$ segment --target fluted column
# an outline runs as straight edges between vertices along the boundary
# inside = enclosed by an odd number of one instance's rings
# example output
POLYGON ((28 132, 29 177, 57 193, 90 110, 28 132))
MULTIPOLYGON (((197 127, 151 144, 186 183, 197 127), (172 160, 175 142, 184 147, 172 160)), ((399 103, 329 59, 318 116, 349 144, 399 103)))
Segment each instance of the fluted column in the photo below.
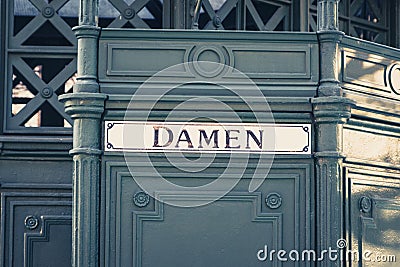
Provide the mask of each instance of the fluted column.
POLYGON ((61 96, 60 100, 65 102, 65 110, 74 119, 73 134, 73 148, 70 152, 73 157, 74 164, 73 181, 73 211, 72 234, 72 267, 91 267, 98 266, 99 244, 99 185, 100 183, 99 158, 102 152, 100 148, 100 143, 101 117, 104 110, 105 95, 94 93, 75 93, 61 96))
POLYGON ((73 211, 72 234, 72 267, 90 267, 99 266, 99 214, 100 170, 101 140, 101 121, 106 95, 99 93, 99 85, 97 79, 97 65, 98 41, 100 30, 97 26, 97 12, 98 0, 80 0, 79 21, 79 26, 73 28, 78 40, 77 81, 73 93, 60 96, 59 100, 65 103, 65 110, 72 118, 74 122, 73 129, 73 148, 70 152, 73 157, 74 164, 73 181, 73 211))
MULTIPOLYGON (((347 122, 351 115, 351 108, 354 103, 353 101, 344 97, 339 79, 340 56, 339 45, 344 34, 338 30, 338 8, 339 0, 318 0, 318 29, 317 33, 319 42, 320 56, 320 78, 318 90, 318 97, 312 99, 313 108, 313 112, 315 120, 315 137, 316 145, 315 149, 316 181, 316 207, 316 246, 318 251, 329 250, 327 249, 337 250, 337 240, 344 238, 344 183, 342 162, 344 158, 342 145, 343 141, 343 125, 347 122)), ((327 255, 322 262, 318 262, 318 266, 343 266, 346 264, 340 261, 340 254, 336 259, 330 259, 327 255)))
MULTIPOLYGON (((316 226, 317 251, 321 251, 330 249, 337 250, 337 241, 344 237, 344 198, 342 164, 344 157, 342 150, 343 126, 351 115, 351 107, 354 103, 350 100, 346 98, 338 96, 332 96, 328 97, 320 97, 312 99, 316 127, 315 131, 316 135, 315 161, 316 167, 316 193, 317 197, 316 226)), ((323 261, 318 263, 318 266, 342 266, 339 256, 337 260, 332 260, 327 257, 323 261)))

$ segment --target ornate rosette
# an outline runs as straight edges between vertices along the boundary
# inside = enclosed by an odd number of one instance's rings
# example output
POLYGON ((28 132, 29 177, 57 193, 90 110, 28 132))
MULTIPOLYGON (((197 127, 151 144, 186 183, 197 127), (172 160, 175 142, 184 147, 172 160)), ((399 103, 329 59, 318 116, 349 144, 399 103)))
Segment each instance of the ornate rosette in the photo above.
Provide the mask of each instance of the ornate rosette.
POLYGON ((359 202, 360 210, 365 213, 367 213, 371 211, 372 207, 372 202, 371 198, 367 197, 368 196, 365 196, 361 197, 359 202))
POLYGON ((33 215, 30 215, 26 217, 24 223, 26 228, 30 230, 33 230, 37 228, 39 224, 39 221, 37 217, 33 215))
POLYGON ((133 198, 134 204, 139 207, 144 207, 148 205, 150 201, 150 196, 144 192, 142 191, 135 193, 134 197, 133 198))
POLYGON ((276 209, 280 207, 282 203, 282 198, 280 194, 276 192, 273 192, 268 194, 265 200, 267 206, 272 209, 276 209))

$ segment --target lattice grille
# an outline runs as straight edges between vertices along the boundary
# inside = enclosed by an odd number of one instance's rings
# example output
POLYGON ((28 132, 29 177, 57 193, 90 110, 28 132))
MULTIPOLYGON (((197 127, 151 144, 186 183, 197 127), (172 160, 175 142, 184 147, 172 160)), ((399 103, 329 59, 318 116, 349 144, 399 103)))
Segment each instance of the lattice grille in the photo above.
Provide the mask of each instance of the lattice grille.
MULTIPOLYGON (((287 31, 291 29, 290 22, 291 1, 271 1, 249 0, 202 0, 198 23, 198 29, 237 30, 275 31, 273 30, 287 31)), ((192 23, 192 28, 196 26, 196 17, 193 11, 192 14, 195 19, 192 23)))
POLYGON ((13 48, 19 48, 25 45, 52 45, 61 46, 65 45, 70 46, 76 46, 76 39, 74 34, 71 29, 71 25, 58 14, 59 11, 69 0, 55 0, 47 2, 43 0, 15 0, 14 5, 14 11, 10 14, 15 14, 14 19, 14 34, 10 39, 9 46, 13 48), (63 39, 64 42, 51 43, 55 40, 63 39), (28 9, 21 8, 20 5, 26 6, 29 1, 28 9), (18 18, 20 17, 28 22, 25 24, 18 18), (42 39, 48 37, 47 42, 42 39), (48 38, 50 35, 53 38, 48 38))
MULTIPOLYGON (((57 96, 72 91, 76 75, 76 55, 77 43, 76 38, 71 28, 78 24, 79 0, 12 0, 7 2, 9 30, 8 35, 8 69, 5 75, 7 86, 5 112, 6 127, 4 132, 35 132, 68 133, 64 127, 70 127, 72 121, 64 111, 63 105, 57 100, 57 96)), ((99 26, 104 27, 123 28, 163 28, 163 0, 99 0, 99 13, 100 17, 99 26)))
POLYGON ((101 16, 100 26, 104 27, 113 28, 142 28, 146 29, 151 28, 163 28, 162 21, 163 23, 163 5, 161 1, 157 0, 137 0, 133 1, 115 0, 108 0, 108 3, 105 2, 104 5, 108 6, 113 11, 109 12, 103 11, 100 10, 100 18, 101 16))
POLYGON ((8 49, 7 59, 8 65, 6 76, 7 86, 5 112, 6 125, 5 132, 16 132, 57 133, 69 133, 64 127, 70 127, 72 122, 69 116, 65 114, 63 105, 57 99, 58 95, 70 92, 75 81, 76 65, 76 52, 77 40, 70 27, 77 25, 77 17, 69 16, 65 9, 70 0, 15 0, 9 1, 7 7, 9 16, 8 49))
MULTIPOLYGON (((389 44, 389 1, 383 0, 341 0, 339 3, 340 30, 351 36, 352 36, 371 41, 384 44, 389 44)), ((317 31, 316 19, 317 5, 316 7, 317 0, 310 0, 310 31, 317 31)))
MULTIPOLYGON (((26 126, 39 128, 48 127, 43 132, 50 130, 54 132, 67 133, 64 128, 70 120, 57 100, 57 95, 70 91, 74 83, 77 40, 71 28, 78 23, 79 0, 7 0, 6 4, 8 19, 7 59, 8 65, 7 71, 4 75, 5 85, 8 89, 6 93, 5 131, 13 132, 18 131, 27 132, 26 126), (51 87, 52 92, 50 98, 42 91, 51 87)), ((287 0, 185 0, 181 1, 167 0, 99 0, 99 26, 117 28, 187 28, 229 30, 280 31, 290 31, 294 28, 298 28, 296 16, 304 15, 298 13, 299 2, 287 0), (197 13, 195 7, 199 2, 200 8, 197 13)), ((389 0, 341 0, 339 8, 340 22, 340 29, 350 35, 364 39, 385 44, 389 43, 389 0)), ((317 0, 309 0, 309 31, 316 31, 316 8, 317 0)))
POLYGON ((59 55, 57 58, 28 56, 12 55, 9 59, 11 63, 13 72, 12 112, 12 116, 9 121, 9 126, 16 128, 23 126, 35 127, 44 126, 62 127, 68 123, 72 123, 71 119, 64 113, 64 106, 57 100, 58 95, 71 91, 71 86, 66 81, 70 83, 73 78, 76 67, 76 59, 59 55), (38 117, 35 124, 32 120, 32 117, 38 117))

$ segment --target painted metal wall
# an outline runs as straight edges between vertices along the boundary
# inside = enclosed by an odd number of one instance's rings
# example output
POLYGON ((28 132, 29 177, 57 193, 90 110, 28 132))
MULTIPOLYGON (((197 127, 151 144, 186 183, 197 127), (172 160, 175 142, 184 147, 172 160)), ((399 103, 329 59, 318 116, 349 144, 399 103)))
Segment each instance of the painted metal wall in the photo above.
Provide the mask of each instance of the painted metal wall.
MULTIPOLYGON (((248 190, 249 184, 256 169, 266 171, 267 162, 254 153, 246 166, 237 165, 231 173, 233 177, 242 177, 237 185, 224 197, 205 206, 189 208, 175 207, 153 199, 144 203, 138 202, 136 198, 139 194, 147 195, 134 180, 129 170, 139 171, 148 179, 160 179, 151 175, 151 167, 155 167, 165 178, 174 183, 191 187, 209 183, 218 178, 229 166, 230 154, 210 155, 210 166, 203 171, 194 171, 202 165, 196 159, 196 154, 186 155, 193 160, 187 165, 192 171, 186 172, 173 164, 181 159, 178 154, 150 153, 151 165, 146 160, 146 152, 132 153, 127 161, 122 152, 112 151, 102 155, 102 199, 101 212, 104 220, 100 237, 105 266, 262 266, 268 263, 257 259, 257 252, 266 245, 271 249, 302 250, 313 246, 314 204, 314 165, 311 155, 288 155, 276 156, 270 172, 259 188, 251 194, 248 190)), ((309 99, 315 96, 318 84, 318 47, 316 34, 274 34, 242 33, 239 39, 236 32, 198 32, 176 31, 172 32, 108 30, 102 32, 100 37, 99 64, 100 91, 107 94, 104 120, 165 121, 172 112, 176 113, 175 120, 184 122, 194 117, 198 121, 207 121, 209 117, 221 123, 234 121, 235 117, 214 103, 207 103, 211 98, 231 106, 234 112, 246 123, 257 122, 257 116, 266 112, 261 104, 257 109, 250 110, 243 101, 246 96, 245 87, 242 95, 232 95, 226 90, 205 84, 185 87, 162 96, 149 117, 144 116, 148 100, 129 102, 142 83, 166 66, 193 61, 193 55, 210 61, 215 54, 221 55, 216 62, 233 66, 247 74, 250 79, 255 82, 262 93, 258 100, 253 96, 252 101, 268 101, 276 123, 313 123, 312 106, 309 99), (286 56, 292 63, 290 68, 278 65, 286 56), (194 98, 204 99, 198 104, 205 105, 201 109, 189 100, 194 98), (188 103, 184 110, 178 110, 181 103, 188 103), (136 62, 145 62, 139 66, 136 62), (277 61, 277 65, 269 64, 277 61)), ((186 202, 211 197, 203 194, 196 195, 188 194, 186 202)), ((182 199, 180 192, 164 192, 168 199, 182 199)), ((152 94, 150 85, 147 94, 152 94)), ((246 157, 242 156, 242 161, 246 163, 246 157)))
MULTIPOLYGON (((200 250, 193 252, 184 242, 189 239, 198 241, 195 248, 210 248, 204 252, 214 260, 231 265, 248 259, 236 251, 244 248, 246 257, 262 246, 263 241, 273 236, 277 243, 287 248, 312 247, 322 249, 335 245, 338 238, 345 237, 348 245, 360 252, 369 250, 398 255, 399 138, 398 129, 399 72, 398 67, 400 56, 398 50, 347 37, 337 32, 325 33, 321 31, 332 30, 329 23, 316 34, 268 34, 264 36, 251 33, 230 33, 186 32, 171 32, 160 38, 162 32, 103 30, 99 48, 101 54, 109 57, 100 57, 99 72, 85 64, 96 62, 97 51, 93 50, 91 62, 80 62, 82 82, 75 87, 74 91, 82 94, 71 96, 66 110, 78 121, 75 131, 75 155, 75 177, 91 177, 85 181, 87 192, 95 192, 75 201, 75 218, 72 222, 72 175, 71 160, 67 153, 72 147, 72 141, 64 124, 54 127, 28 128, 19 124, 35 113, 38 102, 29 105, 25 113, 15 118, 11 115, 12 98, 11 67, 22 68, 20 60, 25 55, 50 61, 60 56, 75 59, 75 47, 45 50, 32 43, 22 44, 31 37, 8 33, 7 26, 13 13, 12 1, 1 1, 1 59, 1 71, 7 76, 2 83, 7 92, 1 97, 3 123, 1 141, 0 177, 1 205, 1 266, 43 266, 47 264, 70 266, 71 224, 80 225, 80 232, 73 233, 74 240, 80 235, 88 246, 75 242, 73 258, 74 266, 127 266, 141 263, 154 266, 157 260, 177 265, 191 258, 186 254, 182 256, 174 253, 186 252, 196 256, 194 264, 200 264, 200 250), (299 122, 312 123, 315 136, 315 158, 299 157, 278 157, 267 180, 255 194, 244 194, 249 179, 243 179, 232 194, 206 209, 191 209, 185 217, 179 209, 160 205, 151 200, 145 208, 135 205, 134 196, 140 191, 130 178, 121 155, 111 153, 99 156, 103 147, 101 117, 105 97, 105 119, 122 119, 129 101, 132 88, 139 85, 147 76, 137 72, 138 62, 144 63, 155 54, 145 50, 154 44, 157 39, 157 48, 179 39, 187 56, 200 47, 215 46, 223 51, 225 63, 233 62, 239 56, 247 53, 246 57, 239 58, 240 68, 259 84, 268 99, 277 121, 288 123, 299 122), (195 230, 202 229, 202 233, 208 233, 220 249, 230 235, 214 229, 235 229, 237 238, 246 242, 229 247, 230 257, 222 250, 215 256, 208 240, 200 238, 195 230), (188 229, 177 241, 178 252, 157 238, 162 234, 167 239, 180 229, 188 229), (266 201, 270 195, 279 194, 282 200, 281 206, 270 208, 266 201), (290 68, 277 47, 293 53, 290 68), (144 226, 134 231, 131 226, 132 216, 140 219, 144 226), (107 61, 119 54, 127 64, 114 65, 107 61), (159 258, 154 258, 150 246, 164 251, 159 258), (258 63, 254 68, 252 60, 279 62, 275 65, 258 63), (99 89, 104 95, 95 96, 87 91, 95 92, 99 89), (206 214, 213 214, 214 220, 205 220, 206 214), (142 238, 143 242, 136 243, 132 241, 136 237, 142 238), (245 231, 238 231, 238 224, 244 225, 245 231), (17 123, 8 123, 23 116, 17 123), (246 214, 250 210, 256 210, 252 215, 246 214), (234 217, 244 221, 234 221, 234 217), (12 42, 16 38, 21 42, 12 42)), ((79 37, 94 39, 81 47, 96 47, 98 28, 94 27, 77 29, 79 37)), ((380 20, 381 39, 394 45, 399 37, 387 35, 389 22, 380 20)), ((349 19, 350 13, 340 17, 346 24, 345 31, 364 24, 361 17, 349 19)), ((46 102, 50 98, 43 83, 37 82, 37 100, 46 102)), ((166 105, 153 115, 153 120, 165 117, 170 106, 166 105)), ((304 20, 287 24, 291 27, 305 29, 309 23, 304 20)), ((160 53, 164 62, 175 62, 170 53, 160 53)), ((70 67, 61 77, 67 81, 75 70, 70 67)), ((54 16, 41 11, 34 15, 49 20, 54 16)), ((35 80, 35 72, 25 68, 30 73, 23 81, 35 80)), ((316 14, 317 7, 313 1, 309 11, 316 14)), ((202 177, 195 177, 189 183, 201 183, 202 177)), ((62 32, 75 45, 65 27, 62 32)), ((61 119, 68 118, 59 107, 56 112, 62 112, 61 119)), ((395 263, 380 264, 378 266, 396 266, 395 263)), ((364 261, 361 266, 377 266, 364 261)), ((341 14, 352 11, 348 5, 341 14)), ((294 13, 302 7, 290 7, 294 13)), ((315 31, 318 24, 309 21, 315 31)), ((324 262, 321 266, 340 264, 324 262)), ((140 115, 133 114, 133 118, 140 119, 140 115)), ((158 70, 163 66, 151 66, 158 70)), ((114 20, 109 18, 104 25, 114 20)))

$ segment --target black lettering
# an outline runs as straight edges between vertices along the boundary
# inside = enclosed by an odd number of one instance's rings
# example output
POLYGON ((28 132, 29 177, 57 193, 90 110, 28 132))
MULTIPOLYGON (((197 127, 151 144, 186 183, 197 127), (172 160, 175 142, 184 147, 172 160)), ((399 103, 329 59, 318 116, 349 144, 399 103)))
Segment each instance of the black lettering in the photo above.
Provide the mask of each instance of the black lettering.
POLYGON ((205 130, 199 130, 200 134, 199 141, 199 148, 203 148, 202 143, 203 136, 207 145, 210 145, 211 139, 214 138, 214 144, 213 148, 218 148, 218 131, 220 130, 213 130, 209 138, 208 138, 206 133, 205 130))
POLYGON ((230 144, 230 140, 238 140, 238 137, 236 136, 230 136, 231 132, 239 133, 239 130, 226 130, 226 147, 224 148, 240 148, 240 145, 239 145, 232 147, 230 144))
POLYGON ((251 136, 252 138, 256 143, 259 148, 262 149, 262 142, 263 130, 259 130, 260 136, 260 137, 258 140, 254 133, 250 130, 246 130, 247 134, 247 141, 246 145, 247 143, 246 149, 249 149, 250 148, 249 143, 249 137, 251 136))
POLYGON ((177 142, 175 147, 178 148, 179 148, 179 142, 184 141, 188 143, 188 148, 193 148, 193 145, 189 135, 187 131, 187 130, 183 129, 185 130, 182 130, 180 134, 177 142), (185 137, 185 139, 182 139, 182 135, 186 136, 185 137))
POLYGON ((172 143, 173 139, 173 134, 172 130, 166 127, 162 126, 153 126, 154 130, 154 142, 153 147, 166 147, 170 145, 172 143), (168 141, 164 145, 160 145, 159 142, 159 135, 160 137, 159 130, 161 128, 167 130, 168 134, 168 141))

